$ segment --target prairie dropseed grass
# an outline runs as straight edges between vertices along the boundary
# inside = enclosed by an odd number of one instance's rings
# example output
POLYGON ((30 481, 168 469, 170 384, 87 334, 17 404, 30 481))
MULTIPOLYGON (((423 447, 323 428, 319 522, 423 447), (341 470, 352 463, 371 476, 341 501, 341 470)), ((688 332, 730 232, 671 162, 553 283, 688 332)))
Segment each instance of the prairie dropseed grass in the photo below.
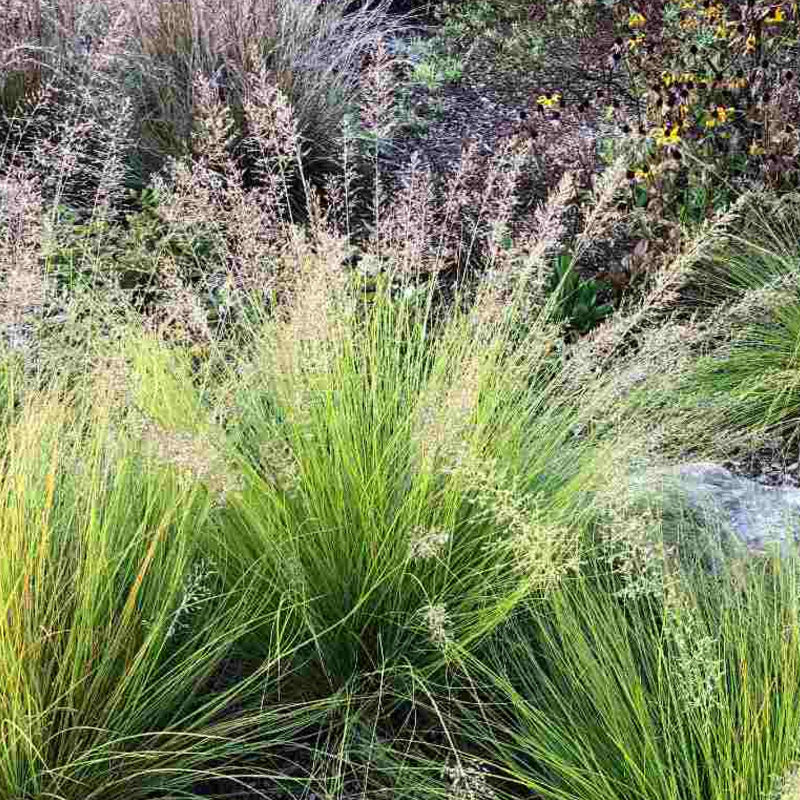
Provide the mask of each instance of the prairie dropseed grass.
MULTIPOLYGON (((164 239, 144 242, 126 271, 100 246, 69 270, 48 259, 66 231, 56 212, 65 178, 80 172, 80 118, 59 131, 63 140, 32 145, 33 167, 4 161, 0 233, 0 324, 21 324, 35 313, 36 358, 25 367, 6 344, 0 354, 0 794, 12 797, 198 797, 216 779, 215 797, 280 790, 322 796, 666 798, 762 796, 798 758, 797 560, 761 557, 707 574, 690 552, 707 532, 694 516, 677 514, 661 493, 637 493, 630 479, 639 469, 676 462, 691 444, 701 455, 719 456, 724 441, 791 419, 793 243, 746 243, 755 192, 713 212, 650 255, 650 282, 589 335, 570 344, 546 289, 549 263, 568 246, 575 263, 641 213, 626 205, 637 148, 622 148, 602 177, 578 191, 580 176, 568 171, 527 220, 516 219, 516 190, 537 145, 516 138, 484 164, 468 143, 449 181, 438 187, 413 159, 397 192, 384 191, 376 149, 355 148, 343 113, 355 104, 327 69, 310 76, 305 55, 344 62, 378 42, 365 76, 362 122, 380 139, 391 133, 393 80, 373 8, 357 12, 346 26, 335 12, 287 1, 231 16, 189 1, 127 17, 141 68, 118 85, 119 126, 94 130, 122 142, 133 109, 163 112, 148 121, 141 159, 158 139, 164 163, 146 182, 164 239), (731 357, 741 315, 754 312, 784 347, 770 365, 748 359, 759 399, 732 386, 722 400, 703 386, 702 356, 731 357), (710 263, 736 285, 709 287, 710 308, 685 313, 681 293, 710 263), (170 245, 210 235, 217 245, 208 268, 190 269, 170 245), (371 228, 353 212, 353 186, 371 165, 371 228), (339 176, 311 176, 335 139, 345 153, 339 176), (346 263, 357 250, 377 280, 371 301, 346 263), (439 304, 435 274, 457 267, 455 301, 439 304), (235 68, 223 88, 214 57, 224 50, 235 68), (769 264, 752 282, 740 277, 761 255, 769 264), (581 203, 581 230, 571 237, 566 216, 581 203), (319 32, 338 30, 341 54, 319 32), (224 678, 233 661, 242 677, 224 678)), ((82 204, 109 236, 124 170, 110 152, 82 204)), ((652 14, 644 7, 629 17, 637 36, 647 33, 652 14)), ((786 8, 761 22, 778 26, 790 18, 786 8)), ((681 148, 664 123, 662 148, 681 148)))

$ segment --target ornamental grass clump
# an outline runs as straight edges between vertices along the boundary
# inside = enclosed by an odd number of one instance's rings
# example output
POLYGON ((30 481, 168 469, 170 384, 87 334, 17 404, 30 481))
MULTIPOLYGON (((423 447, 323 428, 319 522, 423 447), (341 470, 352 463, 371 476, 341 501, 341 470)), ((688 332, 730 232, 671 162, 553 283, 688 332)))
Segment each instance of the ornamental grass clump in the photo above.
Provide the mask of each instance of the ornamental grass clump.
MULTIPOLYGON (((3 794, 12 797, 151 797, 154 792, 187 792, 212 769, 218 776, 238 773, 228 765, 245 749, 256 746, 252 731, 260 729, 258 741, 277 741, 301 733, 301 711, 290 722, 278 720, 270 706, 233 720, 224 716, 233 695, 257 684, 259 693, 279 684, 268 674, 270 662, 290 658, 289 642, 264 646, 272 654, 258 672, 234 691, 212 696, 203 689, 230 649, 231 638, 259 618, 257 597, 245 586, 223 586, 214 576, 224 572, 203 556, 208 503, 195 493, 187 493, 141 468, 135 440, 124 436, 110 471, 103 469, 110 442, 107 403, 70 403, 62 383, 26 401, 14 420, 6 420, 0 487, 0 534, 4 556, 0 564, 0 717, 3 723, 0 750, 0 782, 3 794)), ((138 389, 152 390, 145 377, 138 389)))
POLYGON ((664 338, 667 328, 660 330, 660 347, 653 332, 644 347, 652 356, 652 368, 639 375, 638 391, 682 409, 683 431, 676 426, 668 449, 673 457, 690 449, 710 460, 726 459, 742 448, 751 448, 777 436, 785 449, 796 441, 794 430, 797 421, 798 273, 800 253, 795 235, 799 210, 796 194, 777 197, 763 192, 745 195, 749 201, 739 206, 732 226, 693 268, 696 275, 704 281, 704 295, 696 299, 691 321, 674 326, 672 353, 682 349, 690 356, 679 370, 665 355, 664 338))
MULTIPOLYGON (((529 150, 518 137, 507 142, 484 171, 491 185, 476 187, 476 147, 466 147, 442 198, 413 163, 405 190, 394 197, 375 191, 374 227, 362 250, 385 274, 371 301, 344 268, 354 248, 348 212, 328 208, 305 176, 301 137, 290 100, 268 68, 249 76, 248 115, 266 186, 247 188, 229 150, 232 116, 203 74, 190 76, 197 109, 195 149, 150 180, 159 213, 172 232, 219 231, 218 275, 226 285, 227 325, 210 325, 202 289, 180 274, 168 253, 155 255, 166 292, 145 309, 116 282, 60 286, 65 326, 37 326, 40 361, 27 384, 15 354, 0 350, 0 538, 11 557, 0 559, 0 794, 73 798, 219 795, 290 787, 326 796, 511 797, 509 783, 551 798, 758 796, 798 753, 797 566, 761 560, 735 574, 708 576, 683 546, 702 532, 629 486, 632 471, 668 461, 667 443, 700 418, 669 406, 652 386, 688 374, 692 346, 705 344, 712 332, 674 319, 651 330, 717 239, 728 236, 745 202, 700 224, 682 252, 658 259, 652 287, 580 341, 568 344, 546 289, 550 256, 562 245, 576 177, 568 172, 512 247, 503 246, 529 150), (462 245, 485 247, 488 279, 457 287, 455 301, 434 311, 436 284, 421 278, 457 265, 462 245), (297 180, 304 189, 309 225, 293 216, 289 196, 297 180), (488 224, 467 224, 470 208, 491 214, 488 224)), ((2 278, 9 284, 3 319, 17 320, 48 278, 34 224, 47 218, 41 183, 17 167, 6 179, 29 213, 3 227, 2 278)), ((592 205, 572 246, 576 261, 621 218, 627 154, 621 154, 591 190, 592 205)), ((380 127, 388 96, 386 75, 374 75, 371 120, 380 127)), ((348 170, 327 185, 338 198, 350 197, 348 170)), ((388 68, 379 47, 376 70, 388 68)))
MULTIPOLYGON (((127 171, 123 188, 136 195, 173 158, 197 154, 190 141, 195 117, 191 83, 198 69, 210 78, 213 91, 222 100, 235 121, 231 141, 249 189, 259 184, 258 153, 249 148, 250 123, 243 108, 248 98, 247 75, 264 65, 293 103, 304 140, 307 178, 321 191, 325 177, 338 166, 331 156, 336 150, 342 122, 353 109, 353 93, 358 89, 358 61, 380 36, 404 31, 408 17, 388 14, 389 0, 382 0, 346 15, 340 5, 278 0, 259 6, 248 1, 233 13, 223 5, 186 0, 179 3, 111 1, 99 3, 69 2, 67 14, 46 4, 21 4, 15 0, 3 0, 0 9, 5 20, 0 47, 3 76, 0 97, 4 113, 0 128, 4 144, 17 135, 23 150, 30 158, 38 132, 70 118, 64 107, 84 89, 91 112, 80 115, 113 128, 117 123, 106 116, 121 100, 131 105, 132 119, 127 128, 127 146, 121 156, 127 171), (44 87, 53 84, 53 104, 34 119, 31 110, 44 87), (27 117, 24 130, 18 123, 27 117)), ((75 179, 67 189, 70 204, 84 208, 83 198, 97 186, 87 169, 94 155, 83 152, 83 187, 75 179)), ((306 213, 302 183, 292 185, 289 201, 296 217, 306 213)), ((119 199, 114 210, 138 210, 137 201, 119 199)), ((356 165, 364 181, 369 181, 363 165, 356 165)), ((96 127, 83 135, 96 136, 96 127)))
MULTIPOLYGON (((167 7, 159 2, 140 3, 131 18, 132 41, 129 51, 131 63, 137 65, 136 78, 143 135, 141 147, 152 174, 163 167, 171 156, 201 155, 190 142, 193 117, 190 83, 198 69, 211 78, 211 85, 236 122, 231 140, 248 188, 258 185, 261 176, 257 161, 261 154, 247 141, 251 124, 244 107, 248 100, 247 76, 263 66, 292 103, 304 146, 306 179, 320 191, 326 175, 338 167, 331 155, 337 151, 341 124, 353 108, 352 97, 358 85, 358 67, 361 57, 381 37, 404 31, 408 17, 388 14, 389 0, 367 5, 345 16, 340 5, 323 6, 321 1, 274 0, 266 5, 247 2, 234 13, 222 6, 212 8, 193 1, 167 7)), ((298 181, 291 186, 289 201, 294 215, 301 219, 306 212, 304 185, 298 181)), ((368 179, 363 168, 357 166, 363 179, 368 179)))
POLYGON ((15 0, 3 0, 2 15, 13 24, 4 27, 0 56, 3 62, 1 98, 0 133, 3 142, 0 156, 4 169, 22 161, 43 179, 45 201, 68 205, 82 214, 116 216, 127 189, 135 188, 142 181, 133 140, 137 117, 134 99, 119 90, 125 65, 120 55, 126 40, 126 13, 113 3, 87 5, 75 2, 71 14, 64 15, 45 4, 35 3, 23 9, 15 0), (91 27, 95 35, 94 45, 85 53, 83 42, 93 39, 85 31, 91 27), (64 135, 52 135, 64 126, 64 135), (75 147, 78 140, 84 147, 75 147))
MULTIPOLYGON (((455 359, 476 346, 465 320, 457 320, 439 352, 424 340, 424 309, 382 297, 374 311, 359 318, 340 303, 345 290, 335 266, 346 257, 345 240, 320 227, 309 237, 288 226, 281 254, 288 300, 285 311, 251 331, 251 346, 240 353, 240 363, 252 359, 283 417, 278 436, 289 442, 298 470, 293 497, 233 449, 208 418, 208 385, 197 386, 186 352, 141 318, 139 333, 109 315, 107 341, 85 351, 83 368, 121 346, 126 360, 88 372, 94 383, 64 367, 73 385, 57 384, 58 412, 75 411, 75 428, 51 434, 92 455, 90 463, 65 469, 66 491, 56 491, 55 455, 45 454, 44 490, 22 491, 45 532, 57 503, 85 504, 68 519, 59 511, 68 543, 71 523, 84 532, 95 573, 66 574, 63 586, 79 583, 86 609, 79 620, 47 618, 56 639, 69 629, 82 649, 62 653, 59 669, 89 679, 88 652, 110 664, 104 683, 90 685, 117 702, 132 728, 110 719, 88 750, 76 742, 66 751, 42 752, 50 731, 45 725, 7 749, 6 779, 10 792, 67 792, 63 784, 99 752, 97 772, 81 772, 81 792, 99 791, 110 777, 121 787, 130 779, 124 757, 118 771, 109 770, 105 736, 153 736, 145 726, 166 731, 169 720, 130 712, 124 699, 164 691, 144 680, 169 640, 179 653, 199 652, 198 635, 219 649, 188 665, 171 690, 186 690, 189 668, 207 677, 233 642, 240 656, 257 659, 263 669, 224 698, 251 696, 256 679, 277 663, 271 647, 276 629, 263 621, 271 608, 282 622, 286 602, 305 606, 279 641, 284 645, 305 632, 313 640, 280 670, 301 677, 294 696, 317 698, 365 681, 376 666, 392 667, 409 658, 420 668, 441 669, 456 645, 464 646, 490 632, 543 573, 551 584, 574 567, 556 549, 545 564, 518 562, 561 519, 565 530, 576 525, 568 496, 557 497, 565 478, 556 471, 540 503, 537 536, 530 538, 523 518, 515 547, 503 547, 504 508, 487 495, 490 514, 473 515, 464 497, 469 471, 461 471, 451 486, 445 468, 453 464, 454 438, 467 438, 461 464, 473 462, 488 445, 502 451, 504 437, 517 436, 528 414, 519 415, 513 394, 499 413, 491 391, 501 351, 491 342, 468 369, 471 389, 461 396, 449 386, 455 359), (445 431, 439 448, 420 466, 412 431, 426 387, 449 394, 460 414, 456 433, 445 431), (236 608, 240 621, 219 611, 212 628, 201 616, 186 624, 187 595, 208 599, 196 586, 197 571, 220 576, 221 590, 243 591, 252 606, 236 608), (175 517, 192 536, 193 552, 211 558, 212 572, 183 559, 166 583, 161 543, 189 546, 168 524, 175 517), (437 562, 409 552, 407 532, 420 526, 452 530, 452 546, 437 562), (108 580, 99 571, 113 566, 109 552, 134 557, 126 532, 152 515, 159 536, 145 540, 146 552, 132 570, 127 560, 108 580), (212 468, 215 449, 229 457, 240 483, 224 506, 214 501, 225 487, 212 468), (15 776, 28 757, 23 744, 37 743, 45 763, 21 783, 15 776), (127 598, 121 619, 95 600, 104 586, 108 598, 127 598), (110 433, 112 410, 120 439, 95 442, 92 424, 110 433), (112 645, 98 657, 92 643, 108 634, 113 626, 112 645), (161 597, 150 588, 157 575, 172 594, 161 597), (106 521, 121 538, 109 543, 106 521), (126 516, 127 528, 105 508, 126 516), (96 481, 80 498, 77 486, 96 481), (139 592, 146 592, 146 605, 137 605, 139 592), (39 503, 45 502, 45 517, 37 516, 39 503), (495 425, 516 418, 516 426, 495 425), (477 426, 466 424, 477 413, 477 426)), ((51 562, 78 569, 81 560, 64 549, 17 562, 3 594, 13 606, 13 589, 31 569, 51 562)), ((25 488, 19 473, 38 450, 16 439, 19 421, 8 441, 7 487, 25 488)), ((27 684, 13 676, 13 696, 51 710, 58 698, 39 694, 33 677, 27 684)), ((5 521, 28 554, 37 552, 29 524, 16 516, 9 502, 5 521)), ((150 791, 158 773, 170 788, 189 785, 190 772, 172 780, 167 765, 143 776, 132 793, 150 791)), ((541 426, 537 434, 543 452, 554 452, 565 435, 565 413, 560 425, 541 426)), ((71 700, 79 703, 66 722, 80 726, 90 706, 96 723, 99 701, 74 691, 71 700)), ((224 751, 198 742, 196 779, 212 757, 231 754, 241 737, 224 751)), ((274 440, 276 425, 261 412, 252 435, 274 440)), ((11 648, 3 663, 11 671, 21 669, 20 654, 11 648)), ((166 747, 151 743, 154 764, 173 757, 166 747)), ((51 418, 35 406, 32 392, 30 411, 42 426, 51 418)), ((575 471, 574 455, 561 453, 562 469, 575 471)), ((28 670, 45 669, 44 660, 28 656, 28 670)), ((430 440, 434 432, 423 418, 420 439, 430 440)), ((579 546, 574 535, 565 548, 570 553, 579 546)), ((6 624, 23 625, 19 611, 6 624)), ((27 628, 20 634, 27 643, 34 636, 27 628)), ((20 603, 31 604, 25 587, 20 603)), ((61 596, 61 583, 48 596, 61 596)))
MULTIPOLYGON (((576 489, 598 483, 591 442, 570 442, 570 431, 586 403, 587 385, 571 395, 549 391, 546 361, 556 332, 536 310, 548 300, 535 288, 543 284, 542 254, 556 233, 561 192, 541 214, 540 240, 510 252, 494 247, 497 280, 481 287, 479 312, 443 314, 437 336, 428 328, 433 287, 426 287, 425 304, 412 303, 405 292, 418 278, 418 253, 380 249, 402 286, 399 299, 382 292, 370 311, 343 278, 348 238, 332 224, 308 188, 314 226, 309 233, 278 216, 265 220, 266 242, 248 258, 227 263, 251 267, 232 289, 244 314, 238 343, 229 349, 207 325, 194 331, 209 344, 209 361, 199 365, 168 321, 198 322, 197 304, 176 280, 162 318, 137 312, 117 285, 105 299, 99 285, 61 297, 70 312, 86 312, 93 293, 106 328, 50 373, 59 403, 75 412, 75 428, 61 437, 92 457, 77 460, 65 471, 67 491, 26 492, 29 503, 84 503, 71 520, 99 543, 112 527, 122 537, 151 517, 162 538, 148 541, 141 565, 122 568, 111 582, 92 572, 90 589, 111 585, 108 596, 138 597, 137 574, 154 576, 160 542, 187 543, 166 529, 174 517, 192 531, 197 557, 175 565, 168 599, 148 591, 145 608, 128 599, 129 628, 102 605, 80 620, 85 638, 112 624, 118 637, 105 656, 116 671, 101 688, 108 697, 125 699, 115 680, 133 680, 155 656, 137 652, 138 645, 162 646, 158 636, 201 636, 221 647, 203 616, 189 621, 187 595, 208 598, 195 584, 198 571, 219 577, 221 593, 248 587, 240 625, 221 612, 213 619, 239 658, 277 666, 272 647, 306 636, 306 644, 279 671, 298 680, 291 696, 316 700, 352 686, 372 687, 376 668, 391 672, 407 662, 435 677, 458 651, 487 636, 528 593, 553 591, 576 568, 587 545, 581 534, 587 512, 576 489), (269 459, 275 445, 291 455, 292 470, 259 462, 238 446, 237 427, 245 428, 260 458, 269 459), (257 376, 225 401, 231 437, 219 427, 216 404, 243 375, 257 376), (412 545, 421 530, 447 532, 434 558, 412 545), (263 287, 280 288, 283 306, 272 316, 263 309, 263 287), (515 502, 515 496, 535 488, 536 502, 515 502), (276 639, 269 612, 288 627, 276 639), (285 619, 286 603, 301 610, 285 619), (95 424, 108 440, 95 442, 95 424), (222 372, 227 387, 212 386, 222 372), (527 324, 518 327, 524 305, 527 324)), ((272 160, 272 193, 244 192, 223 147, 224 129, 210 124, 203 129, 207 162, 178 162, 153 181, 165 220, 175 225, 216 217, 219 193, 225 194, 234 223, 275 207, 287 195, 292 158, 302 176, 289 104, 262 71, 256 100, 285 120, 279 136, 287 157, 272 160), (213 167, 229 177, 226 188, 213 181, 213 167)), ((64 791, 50 772, 63 762, 61 751, 47 754, 45 767, 32 773, 35 790, 64 791)), ((513 181, 507 181, 490 206, 500 218, 513 203, 513 181)), ((106 551, 93 551, 97 571, 110 566, 108 552, 134 553, 121 539, 106 551)), ((26 463, 13 436, 8 487, 26 463)), ((56 701, 20 683, 14 696, 35 699, 46 709, 56 701)), ((208 111, 225 118, 200 76, 196 85, 208 111)), ((16 750, 6 763, 10 791, 18 792, 18 757, 16 750)), ((41 243, 23 239, 24 263, 31 271, 41 243)), ((42 343, 55 367, 59 335, 52 330, 42 343)), ((257 676, 226 696, 251 699, 257 676)), ((392 207, 378 218, 414 224, 392 207)), ((276 135, 265 112, 262 145, 276 135)), ((473 200, 453 189, 453 210, 473 200)), ((53 621, 52 630, 79 630, 63 619, 53 621)), ((216 652, 194 669, 210 674, 216 652)), ((75 713, 78 725, 82 709, 98 705, 88 696, 75 713)), ((7 669, 17 670, 21 662, 8 651, 7 669)), ((14 535, 33 548, 20 522, 14 535)), ((75 653, 78 673, 85 668, 84 650, 75 653)), ((150 722, 125 710, 132 725, 150 722)), ((169 639, 181 653, 185 639, 169 639)), ((60 554, 36 563, 59 563, 60 554)))
MULTIPOLYGON (((704 291, 667 314, 658 324, 638 331, 635 349, 615 361, 609 373, 616 397, 632 408, 641 403, 643 408, 673 408, 673 419, 656 417, 645 438, 660 457, 672 463, 693 459, 721 462, 780 438, 783 449, 791 448, 795 441, 797 375, 796 370, 797 245, 795 232, 798 213, 796 194, 776 195, 765 189, 744 193, 725 215, 701 248, 694 248, 694 257, 684 261, 683 284, 702 286, 704 291)), ((630 331, 622 319, 613 321, 603 333, 610 338, 613 330, 630 331)), ((597 333, 577 344, 580 351, 590 347, 597 353, 597 333)), ((624 336, 605 346, 618 352, 624 336)))
POLYGON ((576 797, 610 800, 638 795, 662 798, 712 796, 791 797, 798 752, 796 730, 800 705, 797 690, 797 564, 764 560, 746 567, 744 584, 732 591, 732 572, 720 581, 696 569, 689 580, 668 569, 664 597, 642 596, 620 603, 613 599, 617 581, 604 574, 582 572, 561 591, 522 605, 480 652, 467 655, 464 664, 466 682, 473 688, 451 706, 449 734, 477 743, 476 757, 491 761, 493 776, 514 797, 527 792, 543 798, 576 797))

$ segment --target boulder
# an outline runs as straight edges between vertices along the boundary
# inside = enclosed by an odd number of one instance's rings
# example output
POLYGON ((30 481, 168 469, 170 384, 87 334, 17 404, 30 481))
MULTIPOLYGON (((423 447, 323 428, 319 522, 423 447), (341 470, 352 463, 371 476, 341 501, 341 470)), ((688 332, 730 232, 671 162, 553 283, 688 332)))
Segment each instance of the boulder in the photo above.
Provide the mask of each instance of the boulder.
POLYGON ((631 487, 646 493, 661 492, 666 513, 682 508, 690 510, 700 519, 709 532, 709 541, 704 543, 713 574, 718 574, 721 558, 726 552, 731 555, 765 555, 775 550, 784 558, 791 555, 800 535, 800 489, 792 487, 766 487, 751 479, 735 475, 727 469, 711 462, 694 462, 669 467, 647 469, 631 478, 631 487))

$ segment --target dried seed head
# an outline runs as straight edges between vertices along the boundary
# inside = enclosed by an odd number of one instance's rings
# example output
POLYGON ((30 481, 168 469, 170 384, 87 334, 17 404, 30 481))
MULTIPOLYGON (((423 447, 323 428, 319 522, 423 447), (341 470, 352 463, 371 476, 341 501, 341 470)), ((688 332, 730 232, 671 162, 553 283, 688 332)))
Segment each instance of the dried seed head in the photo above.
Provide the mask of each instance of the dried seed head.
POLYGON ((146 455, 165 465, 177 469, 181 475, 203 483, 218 496, 217 501, 224 505, 226 494, 241 492, 243 488, 243 476, 231 474, 227 469, 221 455, 200 436, 191 433, 171 431, 152 421, 143 417, 130 423, 130 430, 143 439, 146 450, 146 455))
POLYGON ((427 559, 435 557, 440 554, 450 539, 450 535, 447 531, 433 530, 427 531, 423 528, 417 527, 412 532, 412 539, 409 550, 409 559, 427 559))
POLYGON ((438 648, 445 649, 452 640, 448 631, 449 619, 445 606, 440 604, 435 606, 427 606, 423 608, 422 613, 427 624, 431 640, 438 648))
POLYGON ((444 766, 442 770, 442 777, 447 776, 451 783, 447 795, 447 800, 481 800, 485 798, 489 800, 496 800, 497 795, 487 782, 482 770, 474 767, 464 767, 459 760, 455 767, 444 766))

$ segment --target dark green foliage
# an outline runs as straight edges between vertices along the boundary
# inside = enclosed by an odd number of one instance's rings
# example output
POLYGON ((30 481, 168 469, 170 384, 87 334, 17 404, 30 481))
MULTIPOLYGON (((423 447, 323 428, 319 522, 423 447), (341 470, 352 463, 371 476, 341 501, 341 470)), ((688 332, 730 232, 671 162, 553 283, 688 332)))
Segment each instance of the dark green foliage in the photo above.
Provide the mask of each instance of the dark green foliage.
POLYGON ((564 320, 572 331, 582 334, 587 333, 614 311, 612 305, 601 302, 598 295, 603 284, 593 279, 587 280, 581 279, 572 266, 572 256, 568 253, 562 253, 557 258, 547 286, 549 293, 558 292, 558 299, 554 316, 556 320, 564 320))

